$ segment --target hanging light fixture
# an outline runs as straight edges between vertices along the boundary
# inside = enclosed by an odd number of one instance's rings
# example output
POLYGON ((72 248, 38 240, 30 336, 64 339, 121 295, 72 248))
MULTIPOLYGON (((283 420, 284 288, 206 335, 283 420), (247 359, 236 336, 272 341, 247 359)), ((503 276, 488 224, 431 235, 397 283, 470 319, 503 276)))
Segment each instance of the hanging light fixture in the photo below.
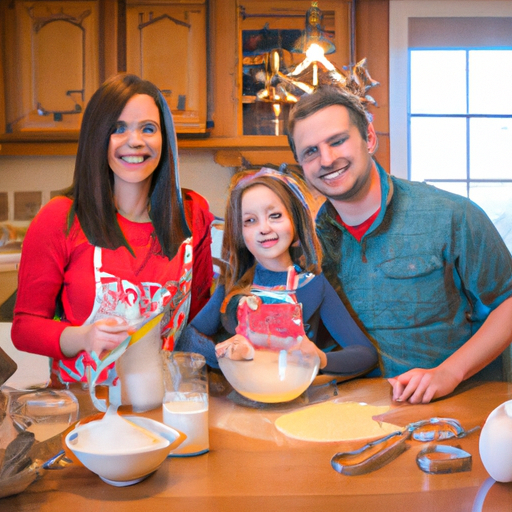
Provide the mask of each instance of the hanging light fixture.
MULTIPOLYGON (((273 133, 280 136, 279 121, 284 105, 294 104, 304 94, 311 94, 317 87, 327 84, 333 84, 360 98, 364 105, 376 104, 375 100, 367 93, 370 89, 380 83, 371 78, 366 66, 366 57, 354 64, 354 22, 351 31, 351 63, 340 70, 328 59, 327 55, 334 53, 336 49, 329 32, 324 29, 323 20, 323 14, 318 5, 318 1, 313 1, 305 16, 305 28, 295 50, 304 55, 304 59, 292 68, 281 65, 283 57, 283 50, 276 48, 266 52, 264 56, 265 86, 256 93, 256 100, 271 103, 274 117, 273 122, 275 126, 273 133)), ((354 5, 353 3, 352 21, 354 17, 354 5)))
POLYGON ((323 14, 318 6, 318 2, 313 1, 310 8, 306 13, 306 17, 304 35, 304 47, 303 52, 307 56, 290 74, 290 76, 298 76, 309 67, 312 66, 312 75, 311 84, 314 88, 318 86, 318 64, 320 64, 329 72, 334 73, 335 78, 340 79, 341 77, 334 67, 324 55, 335 52, 335 46, 326 35, 323 25, 323 14))
POLYGON ((312 92, 319 86, 325 84, 335 84, 353 94, 357 95, 365 104, 375 104, 375 100, 368 94, 368 90, 380 83, 372 79, 367 69, 365 58, 340 70, 325 57, 335 51, 335 46, 327 36, 323 26, 323 16, 317 1, 313 1, 310 8, 306 13, 302 48, 305 58, 289 72, 285 74, 280 71, 280 58, 278 50, 272 50, 265 57, 265 70, 266 74, 265 87, 257 93, 257 99, 266 101, 286 103, 295 103, 302 94, 312 92))

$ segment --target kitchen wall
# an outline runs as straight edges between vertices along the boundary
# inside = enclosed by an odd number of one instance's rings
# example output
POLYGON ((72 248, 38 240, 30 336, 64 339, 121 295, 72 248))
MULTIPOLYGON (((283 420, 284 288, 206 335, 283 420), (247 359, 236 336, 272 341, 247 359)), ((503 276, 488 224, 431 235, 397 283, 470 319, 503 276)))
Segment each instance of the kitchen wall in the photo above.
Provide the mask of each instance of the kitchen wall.
MULTIPOLYGON (((15 225, 26 225, 29 221, 22 218, 28 216, 31 210, 39 208, 37 204, 38 198, 42 205, 49 201, 52 192, 66 187, 71 183, 74 169, 74 156, 0 156, 0 195, 7 192, 8 204, 8 217, 7 221, 15 225), (15 219, 15 201, 17 214, 15 219)), ((210 151, 204 150, 182 150, 180 154, 180 175, 182 187, 193 189, 201 194, 209 201, 211 210, 216 216, 223 217, 227 188, 234 169, 216 164, 210 151)))

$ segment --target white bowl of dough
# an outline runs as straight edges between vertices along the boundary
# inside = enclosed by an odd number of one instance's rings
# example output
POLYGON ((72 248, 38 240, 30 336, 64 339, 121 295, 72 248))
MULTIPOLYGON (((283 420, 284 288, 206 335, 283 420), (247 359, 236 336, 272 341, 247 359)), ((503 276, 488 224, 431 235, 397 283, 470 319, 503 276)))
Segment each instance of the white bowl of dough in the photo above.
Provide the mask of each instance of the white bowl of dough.
POLYGON ((139 482, 157 470, 166 458, 171 450, 177 447, 187 437, 164 424, 148 418, 137 416, 120 416, 116 414, 78 426, 67 434, 65 438, 65 443, 68 448, 83 465, 107 483, 116 486, 127 486, 139 482))
POLYGON ((288 402, 300 396, 310 385, 317 374, 320 362, 318 356, 305 354, 297 350, 290 351, 278 350, 256 349, 252 360, 234 360, 224 357, 218 359, 219 366, 227 380, 236 391, 248 399, 259 402, 268 403, 288 402))

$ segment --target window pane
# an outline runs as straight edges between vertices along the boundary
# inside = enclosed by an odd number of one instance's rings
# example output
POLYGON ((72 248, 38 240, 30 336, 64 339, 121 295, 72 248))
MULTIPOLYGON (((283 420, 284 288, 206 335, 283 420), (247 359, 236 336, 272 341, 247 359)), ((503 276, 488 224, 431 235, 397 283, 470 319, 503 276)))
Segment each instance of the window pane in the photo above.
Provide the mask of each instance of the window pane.
POLYGON ((470 187, 470 198, 483 209, 484 209, 500 233, 510 251, 512 251, 512 183, 472 183, 470 187))
POLYGON ((512 50, 477 50, 469 52, 469 112, 473 114, 512 114, 512 50))
POLYGON ((512 161, 510 157, 509 151, 512 146, 512 119, 508 118, 475 118, 470 120, 470 179, 512 179, 512 161))
POLYGON ((435 51, 413 50, 410 53, 411 64, 411 113, 454 114, 466 114, 466 51, 435 51))
POLYGON ((466 179, 467 175, 466 166, 466 119, 452 118, 412 118, 410 132, 411 168, 411 179, 417 181, 424 181, 430 179, 466 179))
POLYGON ((467 197, 467 183, 465 182, 426 182, 440 189, 456 194, 467 197))

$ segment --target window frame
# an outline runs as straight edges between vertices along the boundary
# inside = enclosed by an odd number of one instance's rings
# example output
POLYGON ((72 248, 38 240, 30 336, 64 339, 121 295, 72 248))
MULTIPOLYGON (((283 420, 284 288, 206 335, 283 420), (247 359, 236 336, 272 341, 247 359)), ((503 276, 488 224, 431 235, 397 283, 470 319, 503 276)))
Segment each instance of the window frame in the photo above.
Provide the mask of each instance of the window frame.
POLYGON ((409 140, 408 107, 410 99, 409 90, 409 77, 410 69, 408 40, 409 36, 408 32, 409 18, 430 17, 512 17, 512 3, 508 0, 469 0, 464 1, 448 0, 390 0, 389 34, 389 97, 390 107, 389 111, 390 131, 390 173, 400 178, 409 179, 409 140))

